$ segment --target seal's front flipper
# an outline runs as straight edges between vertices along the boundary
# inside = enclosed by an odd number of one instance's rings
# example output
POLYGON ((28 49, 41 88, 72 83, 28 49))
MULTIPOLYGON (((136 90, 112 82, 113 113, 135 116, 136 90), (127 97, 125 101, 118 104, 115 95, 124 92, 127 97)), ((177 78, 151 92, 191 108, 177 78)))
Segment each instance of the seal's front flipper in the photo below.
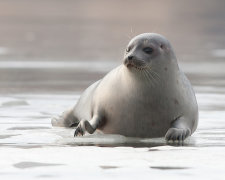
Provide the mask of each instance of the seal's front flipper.
POLYGON ((180 141, 181 141, 185 140, 189 135, 190 137, 191 132, 189 128, 187 129, 171 128, 167 131, 167 132, 165 136, 166 140, 168 141, 172 140, 173 141, 177 141, 175 140, 180 141))
POLYGON ((187 119, 184 118, 184 117, 181 117, 177 118, 171 125, 171 129, 170 127, 165 136, 165 138, 167 141, 173 140, 171 141, 182 141, 186 139, 187 137, 191 135, 191 131, 187 124, 187 119))
POLYGON ((85 120, 81 120, 74 133, 74 137, 80 135, 82 135, 82 137, 85 133, 86 132, 90 133, 88 134, 93 134, 97 128, 99 124, 100 120, 101 119, 97 116, 95 116, 89 121, 85 120))

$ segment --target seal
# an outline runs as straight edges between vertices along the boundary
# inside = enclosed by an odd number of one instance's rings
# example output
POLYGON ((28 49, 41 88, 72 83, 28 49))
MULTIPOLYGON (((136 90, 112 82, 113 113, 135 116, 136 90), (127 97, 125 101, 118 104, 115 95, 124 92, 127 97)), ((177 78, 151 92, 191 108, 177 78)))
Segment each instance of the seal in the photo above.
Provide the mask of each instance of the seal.
POLYGON ((161 137, 165 136, 166 140, 174 140, 182 141, 189 136, 196 130, 198 122, 198 107, 194 92, 189 81, 179 67, 177 61, 174 51, 169 41, 161 35, 154 33, 145 33, 137 36, 132 39, 127 46, 123 61, 123 64, 114 69, 110 72, 102 79, 94 83, 84 91, 74 108, 63 113, 60 117, 52 119, 52 125, 56 126, 77 127, 73 136, 84 135, 86 132, 92 134, 97 129, 106 134, 118 134, 130 137, 139 137, 146 138, 161 137))

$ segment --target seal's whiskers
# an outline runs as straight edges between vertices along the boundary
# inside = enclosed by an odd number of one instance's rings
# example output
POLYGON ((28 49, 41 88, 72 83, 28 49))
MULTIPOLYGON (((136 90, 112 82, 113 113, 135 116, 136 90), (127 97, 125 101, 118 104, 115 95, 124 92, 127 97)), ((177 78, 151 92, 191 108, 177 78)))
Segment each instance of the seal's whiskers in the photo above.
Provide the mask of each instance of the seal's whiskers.
POLYGON ((149 70, 156 79, 158 83, 162 80, 161 79, 157 72, 155 71, 154 70, 151 66, 149 69, 149 70))
POLYGON ((145 70, 141 71, 143 72, 143 74, 147 80, 151 82, 151 79, 150 78, 147 74, 145 70))
POLYGON ((153 86, 154 87, 155 87, 157 82, 155 81, 157 81, 154 77, 151 72, 146 70, 145 68, 144 71, 146 74, 150 82, 153 86))

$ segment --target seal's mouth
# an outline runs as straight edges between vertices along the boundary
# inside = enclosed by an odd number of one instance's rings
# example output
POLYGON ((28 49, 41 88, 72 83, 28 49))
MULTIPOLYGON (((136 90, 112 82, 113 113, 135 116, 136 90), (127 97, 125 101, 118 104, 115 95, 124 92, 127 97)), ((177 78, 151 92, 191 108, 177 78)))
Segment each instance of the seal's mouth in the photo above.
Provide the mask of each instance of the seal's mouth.
POLYGON ((142 66, 137 66, 133 64, 126 64, 126 67, 129 68, 134 68, 140 70, 142 70, 146 67, 142 66))
POLYGON ((133 60, 135 59, 131 60, 126 59, 124 62, 124 64, 127 68, 131 69, 129 68, 134 68, 140 70, 142 70, 146 68, 146 64, 142 61, 138 60, 133 60))

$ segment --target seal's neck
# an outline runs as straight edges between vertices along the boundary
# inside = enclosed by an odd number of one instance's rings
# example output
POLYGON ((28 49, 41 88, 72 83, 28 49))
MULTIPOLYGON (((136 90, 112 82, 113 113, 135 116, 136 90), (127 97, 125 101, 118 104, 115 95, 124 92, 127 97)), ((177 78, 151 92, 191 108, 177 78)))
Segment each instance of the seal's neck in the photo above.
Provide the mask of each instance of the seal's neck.
POLYGON ((129 68, 123 65, 122 65, 121 69, 121 73, 123 73, 122 78, 125 82, 124 83, 128 84, 132 87, 134 87, 145 86, 150 88, 153 87, 163 87, 166 85, 171 85, 173 86, 177 79, 177 74, 179 70, 178 66, 177 65, 173 65, 162 67, 164 66, 156 67, 151 67, 144 69, 140 70, 133 67, 129 68))

